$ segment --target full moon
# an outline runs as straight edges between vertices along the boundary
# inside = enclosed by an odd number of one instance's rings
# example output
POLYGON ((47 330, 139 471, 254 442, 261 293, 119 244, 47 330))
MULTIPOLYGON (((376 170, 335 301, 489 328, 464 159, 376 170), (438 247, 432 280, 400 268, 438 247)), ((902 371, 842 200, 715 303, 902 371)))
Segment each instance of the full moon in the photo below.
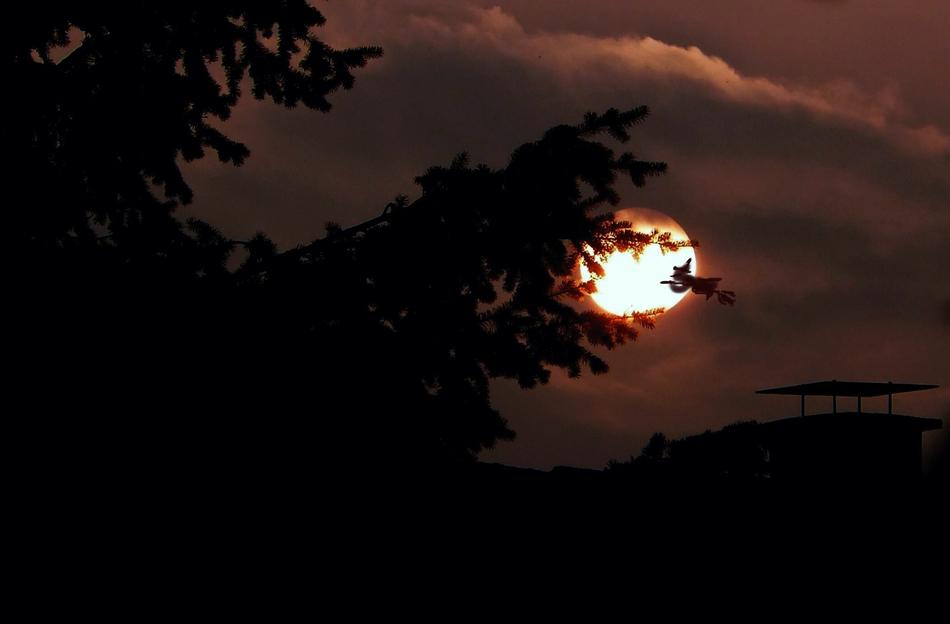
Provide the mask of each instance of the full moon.
MULTIPOLYGON (((597 291, 591 295, 596 304, 606 311, 618 315, 624 315, 662 307, 668 311, 678 303, 687 293, 676 293, 660 282, 669 279, 674 266, 681 266, 691 258, 693 275, 697 274, 698 268, 695 250, 688 246, 673 252, 662 253, 658 245, 652 244, 646 247, 638 259, 630 252, 613 251, 606 259, 600 259, 605 273, 600 279, 592 275, 582 260, 579 267, 582 281, 596 279, 597 291)), ((655 229, 661 232, 670 232, 674 241, 688 241, 689 237, 681 226, 671 218, 657 211, 644 208, 632 208, 614 212, 617 221, 630 221, 635 231, 648 233, 655 229)))

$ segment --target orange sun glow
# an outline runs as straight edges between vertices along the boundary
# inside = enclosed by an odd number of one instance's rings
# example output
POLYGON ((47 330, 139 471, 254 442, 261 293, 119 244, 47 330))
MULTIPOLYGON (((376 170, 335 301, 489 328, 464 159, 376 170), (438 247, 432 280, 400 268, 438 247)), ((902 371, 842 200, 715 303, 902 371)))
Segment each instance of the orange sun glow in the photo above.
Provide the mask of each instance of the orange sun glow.
MULTIPOLYGON (((660 282, 669 279, 674 266, 682 265, 692 258, 692 273, 697 274, 698 268, 695 250, 688 246, 673 252, 662 253, 659 245, 651 244, 643 252, 638 259, 630 252, 623 253, 616 251, 600 261, 605 271, 604 277, 596 278, 597 292, 591 295, 596 304, 606 311, 618 315, 624 315, 656 308, 663 308, 667 311, 677 304, 687 293, 676 293, 660 282)), ((649 233, 654 229, 672 234, 673 240, 690 240, 685 230, 673 219, 657 211, 641 208, 616 211, 615 218, 619 221, 631 221, 634 230, 649 233)), ((582 281, 586 281, 594 277, 582 260, 579 267, 582 281)))

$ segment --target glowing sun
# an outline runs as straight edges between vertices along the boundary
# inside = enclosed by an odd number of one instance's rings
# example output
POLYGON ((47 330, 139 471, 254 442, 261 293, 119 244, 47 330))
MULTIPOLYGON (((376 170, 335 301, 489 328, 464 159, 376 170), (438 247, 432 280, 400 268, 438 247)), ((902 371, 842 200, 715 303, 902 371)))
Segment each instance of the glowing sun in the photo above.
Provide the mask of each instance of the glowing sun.
MULTIPOLYGON (((674 266, 681 266, 691 259, 693 273, 698 275, 698 266, 694 248, 683 247, 675 252, 662 253, 658 245, 652 244, 645 249, 638 259, 631 253, 614 252, 600 262, 605 271, 604 277, 596 278, 597 292, 591 295, 596 304, 606 311, 618 315, 623 315, 655 308, 672 309, 687 293, 673 293, 668 286, 659 283, 670 278, 674 266)), ((643 208, 615 211, 615 218, 619 221, 631 221, 634 230, 648 233, 655 229, 661 232, 671 232, 673 240, 690 240, 685 230, 673 219, 657 211, 643 208)), ((590 280, 592 275, 582 260, 579 267, 582 281, 590 280)))

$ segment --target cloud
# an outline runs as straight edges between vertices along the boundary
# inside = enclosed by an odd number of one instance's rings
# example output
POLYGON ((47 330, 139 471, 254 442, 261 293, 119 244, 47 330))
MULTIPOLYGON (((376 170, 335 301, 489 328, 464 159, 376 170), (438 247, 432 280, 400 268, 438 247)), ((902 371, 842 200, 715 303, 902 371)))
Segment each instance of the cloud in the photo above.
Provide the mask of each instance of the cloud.
POLYGON ((493 52, 555 73, 565 80, 581 80, 592 72, 609 73, 613 79, 644 77, 656 80, 685 81, 700 87, 709 95, 731 103, 777 110, 802 110, 825 122, 844 124, 878 134, 906 151, 929 156, 950 154, 950 135, 934 125, 911 126, 900 121, 906 110, 897 95, 891 90, 869 93, 844 80, 818 85, 785 84, 770 78, 744 75, 723 59, 706 53, 698 47, 672 45, 648 36, 601 37, 567 32, 527 32, 516 18, 497 7, 442 14, 411 14, 402 38, 464 48, 488 48, 493 52))

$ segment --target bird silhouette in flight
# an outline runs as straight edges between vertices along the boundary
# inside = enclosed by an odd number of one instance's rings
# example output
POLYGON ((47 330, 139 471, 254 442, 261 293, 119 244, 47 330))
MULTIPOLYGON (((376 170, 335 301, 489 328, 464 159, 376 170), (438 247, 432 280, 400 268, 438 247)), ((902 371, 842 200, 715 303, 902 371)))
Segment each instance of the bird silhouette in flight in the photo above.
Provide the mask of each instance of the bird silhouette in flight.
POLYGON ((689 258, 683 266, 674 266, 674 271, 670 280, 663 280, 660 284, 668 284, 673 292, 684 293, 690 290, 696 294, 705 295, 708 301, 715 294, 721 304, 735 305, 736 297, 735 292, 727 290, 719 290, 718 285, 722 278, 718 277, 708 278, 699 277, 692 274, 691 264, 692 258, 689 258))

